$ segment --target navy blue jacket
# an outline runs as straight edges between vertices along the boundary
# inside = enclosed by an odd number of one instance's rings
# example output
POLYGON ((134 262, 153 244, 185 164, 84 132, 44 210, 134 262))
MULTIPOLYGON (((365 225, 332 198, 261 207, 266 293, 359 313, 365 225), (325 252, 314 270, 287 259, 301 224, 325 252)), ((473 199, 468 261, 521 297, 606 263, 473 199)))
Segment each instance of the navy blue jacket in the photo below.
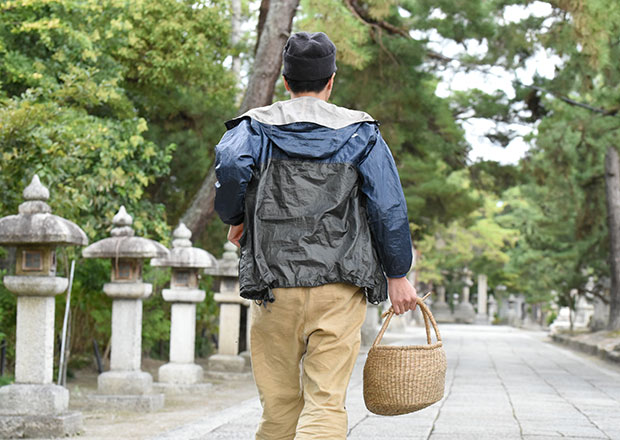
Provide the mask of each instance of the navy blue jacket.
POLYGON ((338 107, 315 98, 303 97, 253 110, 227 123, 228 130, 216 148, 216 190, 215 209, 225 223, 233 225, 244 223, 244 233, 241 239, 240 288, 243 298, 273 301, 271 289, 279 287, 309 287, 336 282, 347 282, 363 288, 370 302, 377 303, 387 299, 386 277, 404 277, 411 267, 412 249, 406 204, 394 160, 378 129, 378 124, 367 114, 338 107))

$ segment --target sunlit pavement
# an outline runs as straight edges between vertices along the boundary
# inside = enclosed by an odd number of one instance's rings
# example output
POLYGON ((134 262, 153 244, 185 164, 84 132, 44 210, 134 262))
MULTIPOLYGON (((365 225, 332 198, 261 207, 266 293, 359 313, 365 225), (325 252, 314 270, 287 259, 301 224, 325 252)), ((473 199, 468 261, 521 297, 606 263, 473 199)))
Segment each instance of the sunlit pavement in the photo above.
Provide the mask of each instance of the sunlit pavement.
MULTIPOLYGON (((364 406, 362 395, 362 371, 365 354, 360 355, 349 388, 347 407, 349 414, 349 439, 429 439, 433 440, 538 439, 570 438, 577 439, 620 439, 620 374, 617 368, 592 358, 577 354, 551 344, 543 333, 519 330, 507 327, 452 325, 440 325, 448 360, 445 397, 441 402, 416 413, 394 417, 381 417, 369 413, 364 406)), ((228 409, 176 428, 155 438, 169 439, 252 439, 260 416, 260 407, 257 399, 251 399, 228 409)), ((399 345, 423 343, 423 329, 415 328, 402 335, 391 335, 390 340, 399 345)))

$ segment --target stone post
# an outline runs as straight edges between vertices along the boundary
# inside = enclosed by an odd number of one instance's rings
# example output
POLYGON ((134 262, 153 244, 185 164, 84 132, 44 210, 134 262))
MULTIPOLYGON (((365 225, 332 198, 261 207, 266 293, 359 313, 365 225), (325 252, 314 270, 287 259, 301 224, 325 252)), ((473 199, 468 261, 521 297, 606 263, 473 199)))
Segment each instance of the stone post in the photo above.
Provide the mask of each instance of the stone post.
POLYGON ((455 318, 456 322, 472 324, 475 318, 475 311, 473 305, 469 301, 470 292, 470 288, 473 284, 473 281, 471 279, 471 272, 466 268, 464 271, 464 275, 463 280, 465 284, 463 288, 461 301, 455 309, 455 318))
POLYGON ((219 281, 220 290, 214 296, 215 301, 220 304, 219 320, 218 353, 210 357, 208 365, 210 375, 216 377, 235 377, 245 371, 246 361, 239 353, 239 346, 241 311, 241 306, 249 306, 250 302, 239 295, 239 287, 238 270, 239 260, 236 246, 228 241, 224 246, 225 251, 222 259, 218 261, 217 267, 204 269, 206 274, 214 275, 219 281))
POLYGON ((446 291, 445 286, 441 285, 437 286, 436 293, 436 299, 432 305, 431 310, 436 321, 445 323, 454 322, 454 318, 450 309, 449 305, 446 301, 446 291))
POLYGON ((68 389, 53 384, 54 318, 55 301, 54 296, 64 292, 68 285, 68 278, 56 277, 56 260, 55 247, 61 245, 86 245, 88 241, 86 235, 76 224, 51 214, 51 209, 47 202, 50 192, 41 184, 37 175, 23 192, 25 202, 19 206, 19 214, 0 218, 0 245, 17 246, 15 276, 4 276, 3 282, 6 288, 17 296, 16 349, 15 384, 0 387, 0 438, 27 437, 62 437, 79 433, 82 429, 82 413, 68 410, 69 394, 68 389))
POLYGON ((476 324, 489 325, 489 318, 487 314, 487 276, 483 274, 478 274, 478 293, 477 297, 478 309, 476 317, 476 324))
POLYGON ((550 324, 550 330, 551 334, 555 334, 568 331, 570 330, 570 316, 571 312, 569 307, 561 307, 555 320, 550 324))
POLYGON ((493 294, 491 294, 490 296, 489 294, 488 305, 488 309, 489 323, 493 323, 495 319, 495 315, 497 314, 498 310, 497 300, 495 298, 493 294))
POLYGON ((169 289, 164 289, 162 293, 164 300, 172 302, 171 309, 170 361, 159 368, 159 383, 157 387, 169 392, 175 392, 200 391, 203 387, 196 386, 203 378, 203 368, 194 363, 195 349, 196 303, 201 302, 205 299, 205 292, 198 289, 199 269, 215 266, 217 263, 214 257, 206 251, 191 246, 191 232, 182 222, 173 233, 172 247, 169 257, 151 260, 151 266, 172 267, 172 276, 169 289))
POLYGON ((514 294, 511 293, 508 298, 508 324, 512 326, 516 326, 519 320, 517 308, 518 308, 517 300, 514 294))
POLYGON ((366 317, 361 329, 361 345, 365 347, 371 346, 378 333, 380 324, 380 306, 367 302, 366 317))
POLYGON ((112 237, 101 240, 87 247, 83 252, 84 258, 110 258, 112 265, 111 282, 104 284, 103 291, 113 299, 112 310, 112 332, 110 370, 99 375, 98 380, 98 394, 90 396, 92 403, 103 403, 107 406, 122 410, 137 411, 156 411, 164 406, 164 394, 153 394, 152 377, 149 373, 141 371, 142 329, 142 302, 152 294, 152 284, 142 283, 142 270, 143 260, 147 258, 168 257, 168 251, 163 245, 151 240, 134 236, 134 231, 131 227, 133 219, 122 206, 113 219, 112 237))
POLYGON ((583 331, 588 329, 592 318, 594 314, 594 306, 590 304, 584 296, 580 296, 577 300, 575 314, 574 326, 574 330, 579 330, 583 331))

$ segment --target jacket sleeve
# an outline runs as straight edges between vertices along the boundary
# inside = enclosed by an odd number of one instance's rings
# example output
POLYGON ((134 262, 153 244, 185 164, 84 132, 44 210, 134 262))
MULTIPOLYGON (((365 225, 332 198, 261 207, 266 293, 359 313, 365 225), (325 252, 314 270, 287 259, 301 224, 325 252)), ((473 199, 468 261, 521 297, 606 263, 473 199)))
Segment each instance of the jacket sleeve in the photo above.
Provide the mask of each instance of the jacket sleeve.
POLYGON ((366 198, 366 206, 369 224, 377 252, 386 275, 392 278, 404 277, 411 268, 412 258, 412 246, 406 202, 394 160, 387 145, 376 127, 374 145, 370 145, 367 155, 358 166, 362 179, 362 185, 361 189, 366 198))
POLYGON ((237 225, 243 222, 244 216, 244 202, 246 188, 252 177, 256 161, 255 152, 260 145, 260 135, 253 131, 249 120, 244 120, 235 127, 226 132, 216 148, 216 162, 215 171, 217 179, 216 184, 215 209, 223 222, 232 225, 237 225))

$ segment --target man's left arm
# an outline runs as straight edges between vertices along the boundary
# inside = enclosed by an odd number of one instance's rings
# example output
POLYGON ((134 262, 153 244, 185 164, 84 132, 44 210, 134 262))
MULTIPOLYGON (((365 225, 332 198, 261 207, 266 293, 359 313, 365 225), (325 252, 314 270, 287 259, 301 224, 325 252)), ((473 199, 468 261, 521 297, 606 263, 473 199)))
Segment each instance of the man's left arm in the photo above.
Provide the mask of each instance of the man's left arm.
POLYGON ((380 132, 376 129, 374 142, 365 158, 358 166, 362 179, 362 191, 366 197, 366 205, 369 223, 377 251, 388 280, 388 289, 392 305, 396 313, 400 314, 415 308, 417 295, 415 289, 407 279, 406 274, 410 269, 412 261, 412 247, 406 203, 395 163, 389 148, 381 136, 380 132))
POLYGON ((239 227, 235 228, 235 233, 228 239, 241 237, 237 230, 242 229, 242 224, 244 217, 245 192, 252 177, 255 164, 255 152, 260 145, 260 136, 253 131, 249 120, 245 120, 225 134, 216 148, 216 164, 215 169, 217 180, 216 184, 215 209, 224 223, 239 227))

